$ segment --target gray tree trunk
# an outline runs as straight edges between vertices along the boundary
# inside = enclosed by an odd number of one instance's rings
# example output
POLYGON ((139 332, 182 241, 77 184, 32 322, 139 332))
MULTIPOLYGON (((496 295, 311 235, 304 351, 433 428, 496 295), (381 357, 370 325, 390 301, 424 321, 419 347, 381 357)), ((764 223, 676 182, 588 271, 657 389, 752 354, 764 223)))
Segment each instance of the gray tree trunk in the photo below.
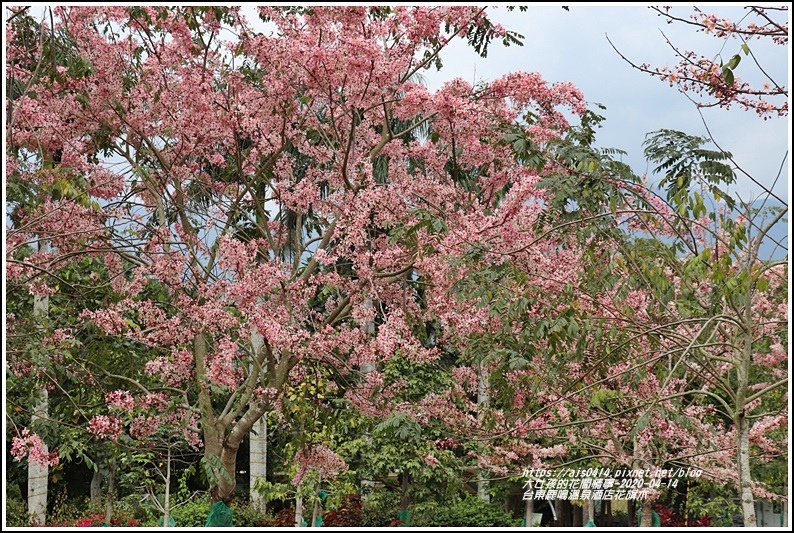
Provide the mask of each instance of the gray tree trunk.
MULTIPOLYGON (((300 527, 303 519, 303 500, 302 496, 298 496, 296 499, 295 522, 295 527, 300 527)), ((300 487, 297 488, 300 490, 300 487)))
MULTIPOLYGON (((39 525, 45 525, 48 493, 48 465, 40 465, 33 461, 28 461, 28 511, 31 521, 39 525)), ((46 389, 41 389, 34 393, 38 398, 31 419, 31 426, 35 426, 35 422, 39 420, 46 420, 48 416, 48 394, 46 389)), ((50 298, 34 296, 33 313, 34 317, 47 319, 50 298)), ((45 241, 39 241, 38 246, 40 252, 45 253, 49 251, 49 243, 45 241)), ((44 451, 49 452, 45 443, 44 451)))
POLYGON ((116 475, 116 458, 112 457, 108 463, 109 475, 108 482, 106 503, 105 522, 106 524, 110 525, 113 512, 113 505, 115 497, 116 487, 115 479, 116 475))
MULTIPOLYGON (((478 386, 477 403, 479 408, 488 408, 490 400, 488 389, 489 375, 481 361, 478 370, 478 386)), ((488 473, 484 470, 480 470, 478 474, 477 489, 478 498, 486 502, 490 502, 490 496, 487 492, 489 482, 484 479, 488 473)))
MULTIPOLYGON (((374 492, 375 486, 374 480, 361 480, 362 494, 365 499, 374 492)), ((369 321, 362 325, 362 329, 365 334, 370 337, 373 337, 375 333, 375 324, 373 321, 369 321)), ((364 377, 366 374, 375 370, 375 366, 370 363, 364 363, 360 365, 360 371, 364 377)), ((371 299, 367 298, 364 303, 365 307, 373 307, 373 303, 371 299)), ((366 439, 369 444, 371 441, 371 437, 367 436, 366 439)))
POLYGON ((744 523, 744 527, 757 527, 757 520, 755 512, 754 497, 752 490, 750 463, 749 422, 742 414, 739 418, 738 431, 738 446, 739 456, 738 465, 740 496, 744 523))
MULTIPOLYGON (((46 521, 46 516, 48 492, 48 466, 39 464, 34 461, 28 461, 28 511, 31 521, 38 525, 45 525, 46 521)), ((31 419, 32 423, 38 420, 47 418, 48 408, 48 394, 45 388, 38 391, 39 400, 31 419)), ((43 447, 46 453, 48 450, 46 444, 43 447)))
POLYGON ((163 527, 169 527, 170 509, 170 493, 171 471, 171 450, 169 446, 168 451, 166 469, 165 489, 164 498, 164 516, 163 527))
MULTIPOLYGON (((266 480, 267 464, 267 414, 265 414, 255 423, 249 435, 249 497, 252 504, 262 512, 266 512, 266 501, 259 491, 255 490, 255 485, 259 479, 266 480)), ((257 333, 252 333, 251 338, 251 342, 255 355, 264 347, 264 339, 257 333)))
POLYGON ((652 503, 647 500, 642 500, 641 507, 641 520, 640 527, 652 527, 653 510, 652 503))

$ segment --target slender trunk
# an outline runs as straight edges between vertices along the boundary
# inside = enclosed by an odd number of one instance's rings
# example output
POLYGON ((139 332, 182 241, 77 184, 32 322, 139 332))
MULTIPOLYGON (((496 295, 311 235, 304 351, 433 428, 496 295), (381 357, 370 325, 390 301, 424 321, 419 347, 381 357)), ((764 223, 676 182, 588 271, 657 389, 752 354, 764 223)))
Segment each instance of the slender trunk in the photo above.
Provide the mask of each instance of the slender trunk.
POLYGON ((640 527, 652 527, 653 510, 652 503, 648 500, 642 500, 641 509, 641 520, 640 527))
POLYGON ((402 511, 407 511, 409 506, 410 500, 409 502, 408 492, 410 484, 409 474, 406 470, 402 474, 401 486, 400 509, 402 511))
POLYGON ((319 515, 320 507, 320 503, 319 499, 315 501, 313 509, 312 520, 310 526, 311 527, 316 527, 317 520, 319 515))
MULTIPOLYGON (((48 493, 48 466, 39 464, 34 461, 28 461, 28 511, 32 522, 38 525, 45 525, 48 493)), ((31 426, 35 427, 37 420, 46 420, 48 416, 48 393, 46 389, 41 389, 34 392, 34 396, 37 400, 31 419, 31 426)), ((47 320, 49 307, 49 296, 34 296, 33 307, 33 315, 38 320, 47 320)), ((39 253, 47 253, 50 248, 48 242, 41 240, 38 244, 39 253)), ((49 452, 46 443, 43 447, 44 454, 49 452)))
MULTIPOLYGON (((375 491, 375 480, 361 480, 361 491, 362 495, 365 499, 375 491)), ((375 336, 375 321, 367 321, 362 326, 363 333, 370 338, 375 336)), ((375 370, 375 365, 371 363, 362 363, 360 366, 360 371, 363 377, 365 378, 367 374, 375 370)), ((364 308, 370 308, 375 307, 371 298, 364 299, 364 308)), ((365 440, 367 444, 371 444, 372 440, 371 435, 366 435, 365 440)))
POLYGON ((116 458, 112 457, 108 464, 109 472, 106 503, 105 520, 106 525, 110 525, 113 512, 113 506, 116 487, 115 488, 116 465, 116 458))
POLYGON ((255 487, 259 479, 266 481, 267 461, 267 425, 266 418, 264 415, 255 425, 250 434, 250 454, 249 458, 250 466, 250 483, 249 492, 251 503, 263 513, 266 511, 266 501, 255 487))
POLYGON ((90 500, 92 505, 99 506, 101 499, 101 492, 102 474, 98 468, 94 471, 90 485, 90 500))
MULTIPOLYGON (((298 496, 296 499, 295 522, 295 527, 300 527, 303 520, 303 500, 302 496, 298 496)), ((297 490, 300 491, 300 485, 297 490)))
POLYGON ((533 527, 534 501, 532 497, 525 500, 525 527, 533 527))
POLYGON ((753 345, 753 335, 752 294, 746 295, 744 323, 744 343, 739 362, 736 366, 737 378, 736 409, 734 415, 737 428, 737 464, 739 489, 744 525, 746 527, 757 527, 757 523, 754 505, 754 498, 752 490, 752 478, 750 464, 750 448, 749 439, 750 423, 747 418, 746 407, 746 400, 750 382, 750 368, 752 363, 753 345))
POLYGON ((595 524, 595 508, 593 499, 588 499, 586 503, 586 517, 584 520, 585 524, 591 521, 595 524))
MULTIPOLYGON (((28 510, 32 523, 39 525, 45 525, 46 521, 46 516, 48 492, 48 466, 40 464, 34 461, 28 461, 28 510)), ((31 419, 31 426, 38 420, 45 420, 48 415, 48 394, 46 389, 37 390, 38 396, 38 401, 31 419)), ((46 443, 43 447, 43 451, 47 454, 48 450, 46 443)))
MULTIPOLYGON (((489 375, 482 362, 480 362, 478 370, 478 385, 477 402, 480 414, 480 421, 482 418, 485 410, 489 405, 490 399, 488 389, 488 385, 489 375)), ((488 485, 488 481, 484 479, 487 474, 485 470, 478 471, 477 492, 478 498, 486 502, 490 502, 490 497, 487 491, 488 485)))
POLYGON ((170 493, 171 471, 171 450, 169 446, 168 451, 166 467, 165 491, 164 498, 164 516, 163 527, 169 527, 170 509, 170 493))
POLYGON ((634 527, 636 523, 636 508, 634 500, 628 500, 627 507, 628 527, 634 527))
POLYGON ((583 518, 583 508, 577 505, 573 505, 573 527, 581 527, 584 525, 583 518))
MULTIPOLYGON (((267 465, 267 425, 266 414, 257 421, 249 434, 249 497, 253 506, 263 513, 266 513, 266 501, 256 487, 258 480, 266 481, 267 465)), ((264 339, 257 333, 252 333, 251 338, 251 342, 254 353, 258 355, 261 350, 264 349, 264 339)))
POLYGON ((600 527, 611 527, 612 517, 611 500, 604 500, 602 503, 602 510, 600 520, 600 527))
POLYGON ((749 423, 745 416, 739 414, 738 433, 738 450, 739 454, 738 461, 739 485, 741 502, 744 524, 745 527, 757 527, 757 522, 754 504, 754 496, 752 490, 752 485, 750 463, 749 423))

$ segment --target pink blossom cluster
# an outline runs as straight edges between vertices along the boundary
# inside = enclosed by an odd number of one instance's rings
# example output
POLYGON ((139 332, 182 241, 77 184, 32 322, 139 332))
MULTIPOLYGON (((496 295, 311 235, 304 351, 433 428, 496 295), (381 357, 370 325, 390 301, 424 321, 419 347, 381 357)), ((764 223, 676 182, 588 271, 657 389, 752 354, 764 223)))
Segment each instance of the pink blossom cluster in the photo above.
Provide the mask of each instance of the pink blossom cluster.
POLYGON ((184 386, 192 378, 194 359, 193 354, 189 351, 185 349, 175 350, 168 356, 161 356, 146 363, 145 368, 146 373, 156 377, 169 386, 176 387, 184 386))
POLYGON ((348 465, 332 450, 326 446, 318 444, 310 444, 299 450, 295 457, 295 461, 298 465, 298 470, 292 481, 293 486, 299 486, 306 475, 309 471, 315 471, 321 479, 330 479, 344 471, 348 470, 348 465))
POLYGON ((59 456, 58 451, 48 452, 47 448, 37 433, 31 433, 28 428, 23 428, 19 437, 12 437, 12 446, 10 452, 17 462, 25 458, 43 467, 59 465, 59 456))
POLYGON ((111 417, 104 415, 96 415, 89 421, 88 432, 100 438, 113 440, 117 440, 123 432, 124 424, 122 420, 116 417, 111 417))
POLYGON ((111 408, 123 412, 130 413, 135 409, 135 401, 132 395, 127 391, 121 390, 117 390, 106 393, 105 398, 105 403, 111 408))

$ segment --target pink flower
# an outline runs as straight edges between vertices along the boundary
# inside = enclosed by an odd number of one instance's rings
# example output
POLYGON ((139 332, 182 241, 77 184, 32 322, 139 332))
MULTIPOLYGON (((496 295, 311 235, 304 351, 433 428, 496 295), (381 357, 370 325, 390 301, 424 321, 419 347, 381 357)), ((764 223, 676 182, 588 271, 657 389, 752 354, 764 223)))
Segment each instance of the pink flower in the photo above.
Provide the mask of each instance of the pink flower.
POLYGON ((133 397, 128 391, 118 390, 107 393, 105 397, 105 401, 111 409, 115 409, 126 412, 131 413, 136 405, 133 397))
POLYGON ((119 418, 102 415, 97 415, 89 421, 89 426, 88 431, 100 438, 104 438, 116 441, 123 431, 123 421, 119 418))
POLYGON ((329 448, 323 445, 310 445, 299 450, 295 457, 295 461, 299 463, 299 469, 292 481, 292 485, 299 486, 306 474, 312 470, 316 471, 321 479, 327 479, 347 470, 349 466, 336 453, 329 448))
POLYGON ((49 452, 46 446, 38 435, 30 432, 28 428, 23 428, 20 437, 13 437, 12 442, 11 454, 17 462, 26 457, 31 461, 43 467, 48 466, 53 466, 59 464, 59 456, 57 451, 49 452))
POLYGON ((424 458, 425 463, 433 467, 438 466, 439 462, 437 458, 433 456, 428 454, 424 458))

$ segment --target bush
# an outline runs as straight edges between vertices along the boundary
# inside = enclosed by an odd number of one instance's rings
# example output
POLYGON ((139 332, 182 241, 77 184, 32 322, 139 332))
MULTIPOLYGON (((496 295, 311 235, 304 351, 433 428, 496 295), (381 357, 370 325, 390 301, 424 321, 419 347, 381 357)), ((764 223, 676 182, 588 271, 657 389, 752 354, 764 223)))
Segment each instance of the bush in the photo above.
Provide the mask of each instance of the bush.
POLYGON ((362 504, 362 514, 360 526, 365 527, 383 527, 388 526, 396 519, 399 508, 399 494, 395 492, 386 491, 371 493, 362 504))
POLYGON ((203 527, 205 524, 210 511, 211 505, 207 498, 200 498, 202 499, 193 500, 172 509, 169 515, 173 517, 177 527, 203 527))
POLYGON ((295 527, 295 513, 293 509, 289 508, 285 508, 280 511, 272 518, 266 518, 256 526, 260 527, 295 527))
POLYGON ((162 517, 158 509, 155 508, 153 504, 148 501, 141 502, 142 494, 128 494, 113 504, 113 517, 128 517, 128 521, 133 519, 137 524, 150 527, 157 526, 159 521, 162 517))
POLYGON ((346 494, 337 509, 326 512, 323 516, 323 525, 331 527, 359 527, 362 523, 362 503, 361 496, 357 494, 346 494))
POLYGON ((8 498, 5 503, 6 513, 6 526, 11 527, 26 527, 30 525, 25 503, 21 499, 15 498, 8 498))
POLYGON ((474 496, 469 496, 449 506, 438 506, 436 511, 433 515, 425 514, 422 521, 427 523, 421 524, 412 522, 411 525, 437 527, 504 527, 517 526, 519 522, 496 505, 485 502, 474 496))
POLYGON ((232 503, 233 517, 233 522, 235 527, 257 527, 265 521, 268 517, 257 506, 252 504, 249 502, 232 503))
POLYGON ((48 525, 56 526, 60 525, 69 526, 86 517, 100 512, 100 508, 96 505, 92 509, 89 498, 69 498, 66 487, 62 487, 55 495, 54 501, 48 513, 47 519, 48 525))

